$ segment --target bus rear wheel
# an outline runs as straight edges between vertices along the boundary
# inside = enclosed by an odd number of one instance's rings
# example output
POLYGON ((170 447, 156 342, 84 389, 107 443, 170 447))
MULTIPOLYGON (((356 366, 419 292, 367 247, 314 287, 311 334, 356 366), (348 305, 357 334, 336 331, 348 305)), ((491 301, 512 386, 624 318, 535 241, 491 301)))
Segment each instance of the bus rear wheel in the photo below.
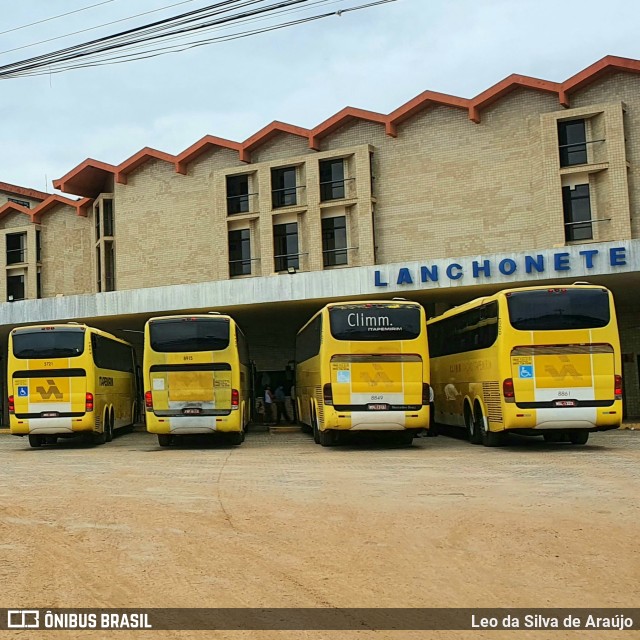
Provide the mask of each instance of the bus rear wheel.
POLYGON ((589 438, 589 431, 577 431, 569 433, 569 439, 572 444, 581 445, 586 444, 589 438))
POLYGON ((159 446, 163 447, 167 447, 171 445, 173 439, 171 434, 158 434, 158 442, 159 446))
POLYGON ((245 435, 243 431, 239 432, 230 432, 225 435, 225 439, 228 444, 236 446, 242 444, 245 438, 244 435, 245 435))
POLYGON ((43 438, 41 435, 35 434, 29 434, 28 437, 30 447, 34 448, 38 448, 42 446, 43 442, 43 438))
POLYGON ((479 431, 479 426, 474 415, 471 410, 469 404, 465 404, 464 413, 464 417, 467 429, 470 444, 482 444, 481 435, 479 431))
POLYGON ((110 443, 113 439, 114 421, 114 415, 112 410, 107 415, 105 423, 105 441, 110 443))
POLYGON ((317 422, 317 419, 314 413, 312 411, 311 415, 312 427, 312 432, 314 441, 316 444, 320 444, 320 433, 317 422))
POLYGON ((325 430, 323 431, 319 431, 319 443, 324 447, 328 447, 336 445, 336 433, 332 430, 325 430))
POLYGON ((413 441, 415 435, 413 430, 405 430, 400 432, 396 432, 395 438, 397 443, 401 446, 408 446, 412 445, 413 441))

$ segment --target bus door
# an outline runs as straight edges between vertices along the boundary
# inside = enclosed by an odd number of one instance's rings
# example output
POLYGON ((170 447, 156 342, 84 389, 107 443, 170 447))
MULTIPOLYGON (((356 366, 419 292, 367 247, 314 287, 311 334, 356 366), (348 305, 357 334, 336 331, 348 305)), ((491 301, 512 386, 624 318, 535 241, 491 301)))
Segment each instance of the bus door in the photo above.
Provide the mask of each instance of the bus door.
POLYGON ((150 378, 154 412, 158 415, 213 415, 228 414, 232 407, 232 388, 231 365, 223 363, 209 363, 189 365, 156 365, 151 367, 150 378))
POLYGON ((331 383, 334 406, 349 406, 356 410, 399 410, 409 406, 415 407, 422 404, 423 361, 418 354, 344 354, 331 357, 331 383))

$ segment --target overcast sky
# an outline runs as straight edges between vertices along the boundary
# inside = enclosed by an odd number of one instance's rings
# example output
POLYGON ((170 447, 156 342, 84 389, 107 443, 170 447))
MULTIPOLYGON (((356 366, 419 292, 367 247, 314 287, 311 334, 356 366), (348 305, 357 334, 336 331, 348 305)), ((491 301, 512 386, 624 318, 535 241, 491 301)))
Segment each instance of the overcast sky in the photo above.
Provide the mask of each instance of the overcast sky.
MULTIPOLYGON (((629 0, 610 0, 605 4, 589 0, 397 0, 396 2, 269 33, 136 62, 66 72, 58 75, 0 80, 0 181, 52 192, 51 183, 88 157, 117 165, 146 145, 175 155, 206 134, 242 141, 275 119, 311 128, 347 105, 387 113, 426 89, 471 98, 513 72, 561 82, 607 54, 640 59, 640 4, 629 0)), ((0 32, 0 52, 173 4, 179 0, 111 0, 97 7, 21 30, 16 27, 92 5, 101 0, 0 0, 0 32)), ((212 4, 214 0, 194 0, 163 11, 42 45, 0 54, 1 65, 212 4)), ((363 4, 366 0, 336 0, 319 9, 324 11, 363 4)))

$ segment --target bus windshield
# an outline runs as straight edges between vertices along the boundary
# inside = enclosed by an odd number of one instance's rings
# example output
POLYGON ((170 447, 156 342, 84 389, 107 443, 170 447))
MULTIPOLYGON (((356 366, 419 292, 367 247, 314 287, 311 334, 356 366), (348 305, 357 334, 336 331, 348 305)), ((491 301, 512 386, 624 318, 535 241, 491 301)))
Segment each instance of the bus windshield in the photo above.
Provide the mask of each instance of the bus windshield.
POLYGON ((84 350, 84 341, 85 335, 84 331, 77 329, 52 330, 46 329, 18 331, 13 336, 13 353, 16 358, 24 359, 33 358, 40 359, 74 357, 81 355, 84 350))
POLYGON ((545 290, 511 292, 506 294, 511 325, 518 330, 530 331, 545 330, 588 329, 604 327, 610 323, 609 297, 605 289, 571 289, 553 288, 545 290))
POLYGON ((338 340, 363 341, 399 340, 409 340, 417 338, 421 334, 420 311, 419 306, 412 306, 388 304, 364 304, 358 305, 340 306, 329 308, 331 335, 338 340))
POLYGON ((149 324, 150 344, 153 351, 170 353, 183 352, 197 352, 222 350, 228 347, 230 338, 229 321, 225 319, 180 318, 180 319, 157 320, 149 324))

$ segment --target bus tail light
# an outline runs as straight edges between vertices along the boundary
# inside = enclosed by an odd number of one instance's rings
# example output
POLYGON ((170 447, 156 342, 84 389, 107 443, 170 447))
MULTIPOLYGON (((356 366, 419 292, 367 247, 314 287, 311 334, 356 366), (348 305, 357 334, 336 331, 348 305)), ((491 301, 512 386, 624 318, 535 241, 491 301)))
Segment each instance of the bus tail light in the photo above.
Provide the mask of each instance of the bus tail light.
POLYGON ((622 376, 618 375, 614 375, 614 392, 616 400, 621 400, 623 396, 622 380, 622 376))
POLYGON ((94 407, 94 397, 92 393, 87 392, 85 395, 85 411, 88 412, 93 411, 94 407))
POLYGON ((231 394, 231 409, 236 411, 239 407, 239 391, 236 389, 232 389, 231 394))
POLYGON ((15 396, 11 395, 8 398, 8 410, 10 414, 14 414, 15 412, 15 408, 14 397, 15 396))
POLYGON ((153 409, 153 405, 152 392, 150 391, 146 391, 145 394, 145 407, 147 411, 152 411, 153 409))
POLYGON ((333 405, 332 388, 330 383, 328 383, 324 385, 323 390, 323 396, 324 404, 327 405, 333 405))
POLYGON ((508 378, 503 381, 503 396, 506 402, 515 402, 515 393, 513 380, 512 378, 508 378))
POLYGON ((422 405, 425 406, 430 404, 430 385, 427 383, 423 383, 422 388, 422 405))

